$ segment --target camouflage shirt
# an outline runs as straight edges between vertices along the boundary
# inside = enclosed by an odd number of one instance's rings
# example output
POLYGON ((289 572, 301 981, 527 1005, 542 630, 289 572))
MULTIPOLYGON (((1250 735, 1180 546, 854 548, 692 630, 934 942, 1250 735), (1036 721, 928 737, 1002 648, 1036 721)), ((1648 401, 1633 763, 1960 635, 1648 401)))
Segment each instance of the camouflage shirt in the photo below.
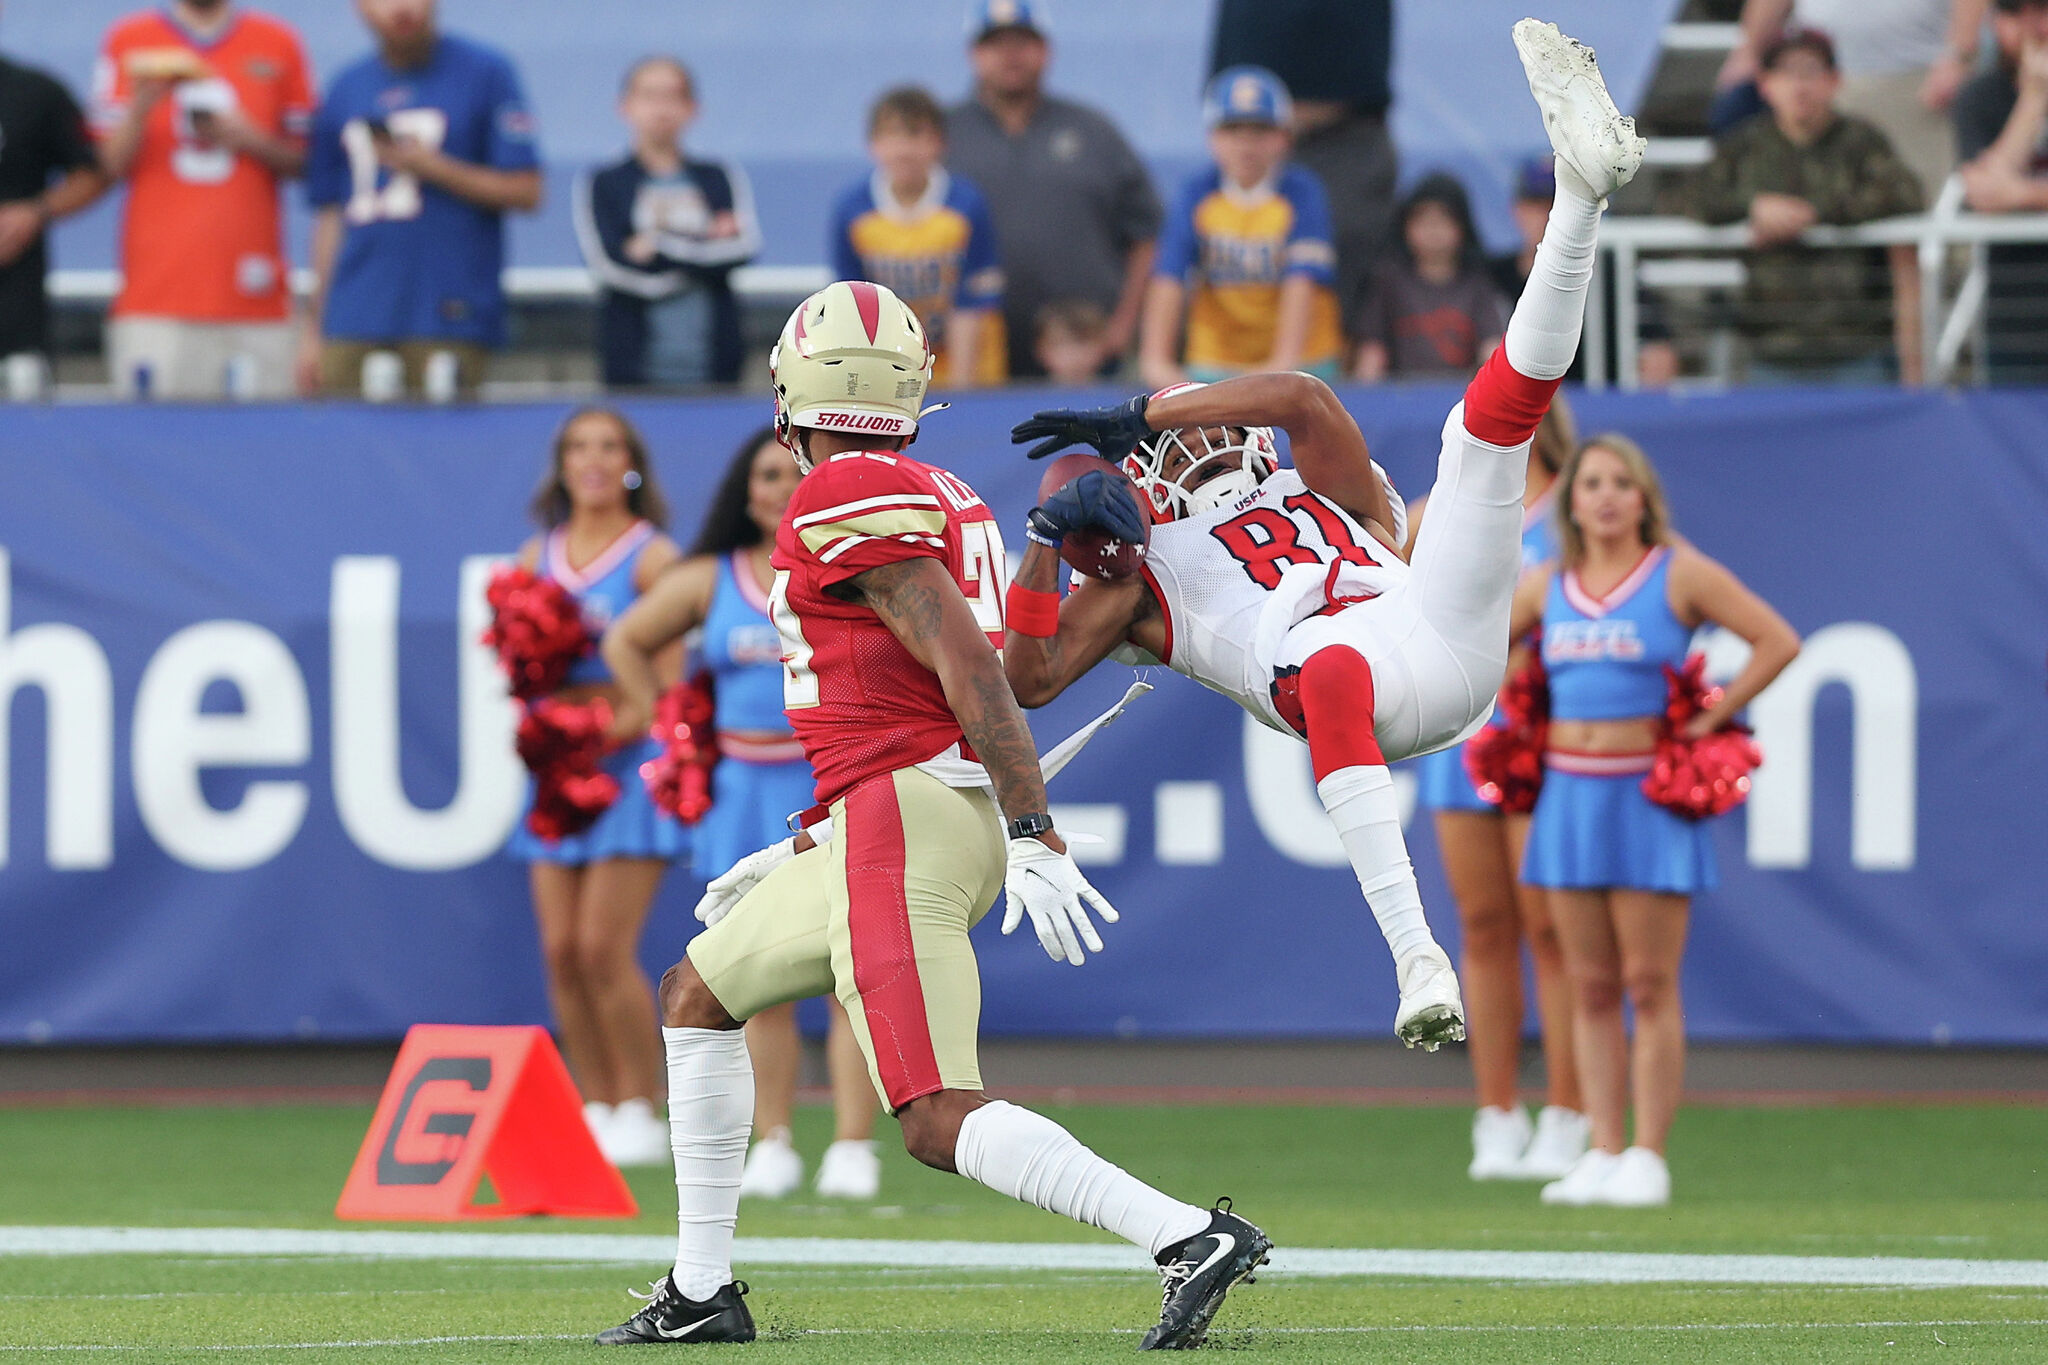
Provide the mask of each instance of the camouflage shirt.
MULTIPOLYGON (((1727 133, 1692 187, 1692 215, 1712 225, 1744 220, 1757 193, 1777 193, 1801 197, 1815 208, 1820 224, 1847 225, 1915 212, 1924 207, 1919 182, 1877 127, 1863 120, 1841 115, 1808 146, 1792 143, 1767 112, 1727 133)), ((1749 273, 1738 324, 1761 360, 1774 364, 1805 367, 1858 358, 1884 349, 1889 343, 1891 323, 1889 274, 1883 249, 1814 248, 1796 244, 1751 251, 1745 258, 1749 273)))

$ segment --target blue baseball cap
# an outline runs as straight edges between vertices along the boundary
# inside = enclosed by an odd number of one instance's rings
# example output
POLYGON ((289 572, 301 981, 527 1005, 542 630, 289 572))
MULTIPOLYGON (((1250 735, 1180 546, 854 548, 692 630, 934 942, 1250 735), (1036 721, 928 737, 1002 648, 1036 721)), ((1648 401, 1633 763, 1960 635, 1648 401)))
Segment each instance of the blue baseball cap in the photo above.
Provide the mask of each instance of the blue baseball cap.
POLYGON ((1210 129, 1233 124, 1250 124, 1283 128, 1292 126, 1292 101, 1285 84, 1271 70, 1253 65, 1238 65, 1219 71, 1210 81, 1204 93, 1203 114, 1205 125, 1210 129))
POLYGON ((979 42, 998 31, 1013 29, 1024 30, 1041 37, 1047 36, 1042 19, 1044 7, 1029 0, 973 0, 968 9, 966 32, 972 41, 979 42))

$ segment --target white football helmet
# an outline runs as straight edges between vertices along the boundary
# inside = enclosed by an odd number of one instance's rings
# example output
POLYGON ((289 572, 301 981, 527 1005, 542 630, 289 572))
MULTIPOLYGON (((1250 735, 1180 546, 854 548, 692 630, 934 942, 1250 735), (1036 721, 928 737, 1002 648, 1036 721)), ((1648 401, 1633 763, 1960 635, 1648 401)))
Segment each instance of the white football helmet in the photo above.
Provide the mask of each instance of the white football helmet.
POLYGON ((769 358, 778 439, 792 452, 802 472, 809 473, 812 464, 792 428, 808 428, 893 438, 915 436, 935 357, 917 315, 887 287, 863 281, 837 281, 810 296, 792 312, 769 358))
MULTIPOLYGON (((1254 490, 1279 467, 1278 449, 1272 428, 1263 426, 1220 428, 1224 439, 1217 441, 1212 435, 1216 428, 1167 429, 1139 446, 1122 461, 1121 467, 1148 499, 1155 521, 1168 521, 1199 514, 1224 505, 1254 490), (1240 456, 1235 466, 1221 473, 1200 473, 1235 452, 1240 456)), ((1152 395, 1153 401, 1200 388, 1205 384, 1186 382, 1165 387, 1152 395)))

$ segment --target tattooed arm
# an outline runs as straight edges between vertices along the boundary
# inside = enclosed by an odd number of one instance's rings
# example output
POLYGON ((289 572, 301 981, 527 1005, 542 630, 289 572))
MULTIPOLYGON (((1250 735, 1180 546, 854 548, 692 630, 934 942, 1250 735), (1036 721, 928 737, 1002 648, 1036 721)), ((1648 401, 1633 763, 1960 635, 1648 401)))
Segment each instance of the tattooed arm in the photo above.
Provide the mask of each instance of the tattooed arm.
MULTIPOLYGON (((939 560, 922 557, 867 569, 849 582, 918 661, 937 675, 969 745, 989 772, 1001 810, 1009 820, 1049 810, 1034 741, 997 656, 956 583, 939 560)), ((1058 852, 1066 847, 1057 834, 1047 833, 1041 840, 1058 852)))

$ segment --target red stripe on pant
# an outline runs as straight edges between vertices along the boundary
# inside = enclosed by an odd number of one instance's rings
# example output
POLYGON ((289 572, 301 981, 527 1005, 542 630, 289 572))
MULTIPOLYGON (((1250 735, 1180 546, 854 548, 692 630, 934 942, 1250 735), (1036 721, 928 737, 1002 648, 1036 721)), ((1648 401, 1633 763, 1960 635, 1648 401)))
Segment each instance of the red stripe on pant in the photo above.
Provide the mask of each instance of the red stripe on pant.
POLYGON ((862 782, 845 797, 849 935, 855 986, 861 1000, 876 1065, 892 1113, 915 1099, 943 1089, 932 1043, 924 994, 918 973, 905 892, 906 862, 903 825, 892 774, 862 782))

